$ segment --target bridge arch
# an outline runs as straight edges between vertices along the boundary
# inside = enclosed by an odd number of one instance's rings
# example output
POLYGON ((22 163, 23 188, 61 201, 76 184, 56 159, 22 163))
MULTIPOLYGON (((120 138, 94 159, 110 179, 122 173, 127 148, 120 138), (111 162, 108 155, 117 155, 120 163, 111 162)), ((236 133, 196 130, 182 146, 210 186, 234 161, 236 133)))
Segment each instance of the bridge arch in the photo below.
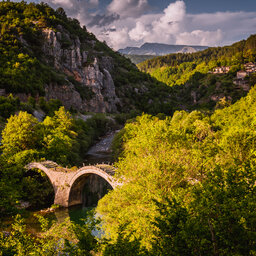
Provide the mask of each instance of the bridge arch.
POLYGON ((111 186, 114 189, 116 187, 116 183, 113 177, 114 173, 114 171, 109 171, 103 170, 100 168, 93 166, 86 166, 77 170, 76 173, 73 177, 71 181, 70 182, 71 187, 77 179, 81 176, 87 174, 94 174, 99 176, 106 180, 111 186))
POLYGON ((103 170, 99 168, 92 166, 87 166, 78 170, 70 182, 68 205, 70 206, 84 203, 87 207, 88 206, 96 205, 98 200, 106 194, 108 190, 114 189, 115 185, 113 178, 110 174, 103 170))
POLYGON ((28 164, 25 168, 30 169, 36 168, 42 170, 48 177, 52 184, 54 189, 55 195, 54 203, 66 207, 82 203, 82 192, 83 188, 86 178, 90 175, 95 175, 99 176, 107 182, 112 189, 121 184, 115 180, 113 176, 115 172, 112 167, 107 165, 91 166, 86 166, 79 169, 75 171, 64 168, 53 162, 49 161, 43 162, 36 162, 28 164))
MULTIPOLYGON (((48 178, 53 187, 54 191, 55 193, 57 189, 57 186, 55 186, 55 178, 53 174, 44 164, 45 162, 42 163, 38 162, 34 162, 32 163, 31 163, 24 167, 28 170, 37 169, 38 169, 44 172, 48 178)), ((53 162, 51 163, 55 164, 57 167, 57 164, 53 162)))

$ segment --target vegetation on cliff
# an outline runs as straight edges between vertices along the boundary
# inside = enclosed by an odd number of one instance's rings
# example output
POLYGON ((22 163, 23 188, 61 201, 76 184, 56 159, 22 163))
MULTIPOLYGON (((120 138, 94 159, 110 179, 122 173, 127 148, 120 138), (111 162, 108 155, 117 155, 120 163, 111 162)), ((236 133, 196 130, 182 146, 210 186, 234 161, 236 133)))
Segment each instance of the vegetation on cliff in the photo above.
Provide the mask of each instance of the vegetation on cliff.
MULTIPOLYGON (((157 105, 157 108, 161 110, 161 101, 162 97, 168 98, 168 90, 161 83, 147 75, 139 71, 136 66, 123 56, 109 48, 106 44, 97 40, 95 36, 87 31, 85 27, 81 27, 78 20, 67 17, 63 9, 59 8, 55 11, 46 4, 42 3, 38 4, 21 2, 12 2, 6 1, 0 3, 0 29, 1 33, 0 42, 0 89, 5 89, 6 94, 12 93, 18 95, 21 93, 32 96, 37 97, 46 95, 46 87, 53 84, 57 86, 65 86, 78 92, 82 100, 88 102, 96 95, 92 91, 92 85, 82 83, 80 75, 77 71, 92 67, 96 57, 98 61, 99 70, 104 76, 106 72, 110 73, 114 81, 116 95, 120 100, 117 106, 119 112, 128 112, 132 109, 136 109, 142 111, 156 111, 152 105, 157 105), (62 62, 68 64, 64 67, 61 67, 62 63, 56 65, 56 59, 61 56, 55 56, 54 49, 47 49, 47 40, 52 40, 56 40, 53 47, 60 47, 62 62), (74 63, 70 64, 73 60, 68 61, 69 55, 64 53, 73 51, 80 64, 74 63), (53 31, 57 39, 50 39, 54 35, 50 34, 48 39, 45 36, 49 31, 53 31), (73 67, 81 64, 83 67, 73 67), (77 53, 78 46, 80 53, 77 53)), ((111 99, 108 99, 108 88, 101 91, 105 104, 111 103, 111 99)), ((53 97, 60 99, 65 106, 66 103, 61 95, 58 94, 53 97)))

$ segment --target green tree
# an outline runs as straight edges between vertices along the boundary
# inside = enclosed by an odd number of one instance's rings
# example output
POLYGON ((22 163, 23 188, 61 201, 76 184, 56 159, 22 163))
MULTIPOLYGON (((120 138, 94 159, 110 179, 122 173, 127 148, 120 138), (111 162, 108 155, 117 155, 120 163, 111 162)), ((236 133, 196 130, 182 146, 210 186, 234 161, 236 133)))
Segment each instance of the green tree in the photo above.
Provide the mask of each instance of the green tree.
POLYGON ((43 127, 44 131, 43 132, 44 136, 43 141, 43 148, 44 156, 48 159, 58 162, 60 164, 68 164, 68 157, 70 153, 72 146, 75 141, 76 133, 72 130, 73 122, 70 114, 65 111, 64 107, 62 107, 57 111, 55 111, 55 115, 52 117, 47 116, 43 122, 43 127))
POLYGON ((19 114, 10 117, 7 121, 8 121, 2 133, 2 145, 3 155, 8 159, 15 159, 15 155, 23 151, 23 152, 27 150, 35 149, 38 144, 39 135, 38 132, 38 126, 39 124, 36 118, 26 112, 19 112, 19 114))
POLYGON ((183 199, 179 199, 179 204, 174 198, 163 203, 156 202, 159 214, 154 223, 158 229, 153 244, 152 255, 250 255, 254 255, 256 246, 255 241, 256 233, 255 229, 256 215, 253 210, 255 207, 255 162, 253 161, 237 168, 225 170, 218 167, 215 170, 208 173, 206 179, 201 183, 196 183, 191 192, 191 201, 186 204, 183 199))
POLYGON ((225 255, 253 255, 253 251, 255 231, 255 213, 251 210, 254 206, 255 186, 255 135, 256 91, 254 87, 247 96, 234 104, 215 111, 214 115, 207 115, 197 111, 188 112, 184 111, 175 112, 172 118, 167 118, 163 120, 146 115, 138 116, 135 121, 126 124, 122 133, 116 142, 122 150, 117 163, 117 177, 123 180, 125 184, 111 192, 99 201, 97 209, 103 216, 103 224, 107 232, 113 239, 117 239, 118 227, 128 221, 129 223, 124 231, 126 235, 141 237, 141 245, 151 249, 152 245, 157 246, 157 250, 162 250, 167 255, 167 248, 173 247, 173 254, 182 255, 210 255, 214 254, 225 255), (170 201, 159 210, 154 202, 156 200, 159 204, 170 201), (161 225, 163 236, 157 232, 161 225), (180 245, 178 241, 184 241, 184 248, 180 245), (240 224, 248 221, 248 226, 240 224), (246 237, 238 241, 240 236, 246 237), (168 239, 167 232, 171 232, 168 239), (157 220, 158 224, 152 224, 157 220), (158 245, 153 241, 159 241, 158 245), (163 220, 160 215, 164 215, 163 220))

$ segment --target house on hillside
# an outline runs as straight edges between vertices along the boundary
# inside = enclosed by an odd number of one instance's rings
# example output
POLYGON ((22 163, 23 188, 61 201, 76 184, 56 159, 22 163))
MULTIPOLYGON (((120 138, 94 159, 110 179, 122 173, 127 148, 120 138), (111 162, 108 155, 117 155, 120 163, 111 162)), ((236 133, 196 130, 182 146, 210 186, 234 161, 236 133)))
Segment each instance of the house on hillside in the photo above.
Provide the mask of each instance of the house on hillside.
POLYGON ((256 71, 256 64, 251 62, 244 64, 245 71, 250 74, 253 73, 255 73, 256 71))
POLYGON ((237 78, 233 80, 233 82, 236 86, 236 89, 243 89, 244 91, 248 91, 250 90, 250 86, 247 80, 246 80, 239 78, 239 79, 237 78))
POLYGON ((218 67, 214 68, 213 73, 214 74, 225 74, 229 72, 230 71, 230 67, 226 66, 228 67, 223 66, 222 67, 218 67))
POLYGON ((256 64, 255 64, 251 62, 249 63, 244 64, 244 69, 246 70, 242 70, 238 71, 236 77, 233 81, 234 84, 237 85, 236 89, 243 89, 245 91, 249 91, 250 87, 248 79, 245 79, 246 77, 251 75, 251 74, 256 72, 256 64))
POLYGON ((254 63, 250 62, 245 64, 244 65, 244 70, 241 70, 237 72, 237 76, 236 79, 243 79, 247 76, 250 76, 250 74, 255 73, 256 73, 256 64, 254 63))
POLYGON ((244 71, 240 70, 242 71, 238 71, 237 74, 237 79, 244 79, 248 74, 248 72, 244 71))
POLYGON ((256 66, 256 64, 254 63, 251 62, 244 64, 244 67, 247 68, 252 68, 256 66))

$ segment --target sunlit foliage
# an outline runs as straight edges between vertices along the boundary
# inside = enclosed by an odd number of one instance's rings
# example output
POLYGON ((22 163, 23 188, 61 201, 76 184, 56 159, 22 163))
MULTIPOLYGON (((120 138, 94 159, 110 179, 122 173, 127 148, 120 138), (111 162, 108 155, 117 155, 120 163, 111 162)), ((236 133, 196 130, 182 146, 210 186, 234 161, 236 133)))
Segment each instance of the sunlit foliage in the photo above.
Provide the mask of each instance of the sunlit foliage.
POLYGON ((136 239, 140 237, 142 245, 156 252, 152 255, 216 255, 217 251, 221 255, 233 254, 246 255, 253 252, 254 245, 256 215, 251 211, 255 206, 255 146, 256 138, 255 127, 256 99, 256 91, 254 87, 248 95, 232 106, 217 110, 213 115, 207 115, 197 111, 189 113, 181 111, 163 120, 147 115, 143 115, 125 126, 121 141, 123 150, 116 165, 118 169, 118 174, 124 182, 123 186, 111 192, 99 202, 98 211, 103 214, 103 221, 108 234, 115 240, 117 236, 119 227, 127 223, 125 231, 128 236, 131 232, 136 239), (242 235, 244 239, 237 239, 242 235), (172 250, 172 254, 166 253, 172 250))

